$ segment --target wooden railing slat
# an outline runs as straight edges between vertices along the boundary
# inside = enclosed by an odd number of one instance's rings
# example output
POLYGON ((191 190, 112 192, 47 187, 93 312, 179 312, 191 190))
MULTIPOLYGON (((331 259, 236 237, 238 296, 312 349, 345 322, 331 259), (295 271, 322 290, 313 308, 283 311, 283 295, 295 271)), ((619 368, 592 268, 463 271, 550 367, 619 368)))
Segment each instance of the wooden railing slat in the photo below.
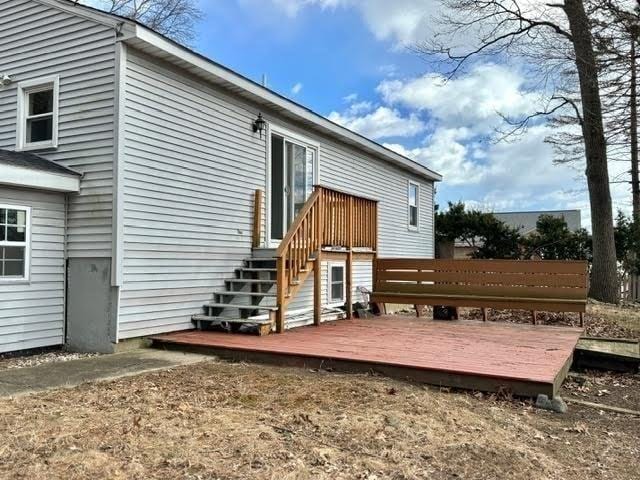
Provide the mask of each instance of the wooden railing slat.
MULTIPOLYGON (((351 280, 353 252, 354 247, 375 249, 377 240, 377 218, 373 214, 377 207, 376 201, 338 191, 318 185, 296 217, 276 252, 278 263, 277 275, 278 301, 278 310, 276 314, 277 331, 284 329, 284 309, 294 290, 294 282, 300 278, 303 271, 306 267, 320 268, 320 261, 310 262, 313 256, 320 260, 323 246, 338 246, 347 248, 348 260, 346 283, 349 289, 347 293, 347 303, 351 303, 351 280)), ((313 310, 317 323, 319 317, 318 304, 313 310)), ((317 289, 314 290, 314 298, 319 297, 317 289)), ((350 315, 351 309, 347 308, 347 314, 350 315)), ((319 298, 313 301, 322 301, 319 298)))

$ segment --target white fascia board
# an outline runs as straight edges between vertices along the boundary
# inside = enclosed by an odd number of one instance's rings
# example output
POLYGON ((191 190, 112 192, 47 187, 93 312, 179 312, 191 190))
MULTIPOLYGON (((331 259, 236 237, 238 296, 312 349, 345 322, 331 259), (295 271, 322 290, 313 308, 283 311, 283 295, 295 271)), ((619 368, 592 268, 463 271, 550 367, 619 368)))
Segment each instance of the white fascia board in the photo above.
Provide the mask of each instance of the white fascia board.
POLYGON ((183 47, 140 25, 135 25, 135 40, 145 43, 195 67, 206 73, 240 88, 260 99, 271 103, 306 121, 314 124, 335 136, 371 152, 376 155, 432 181, 442 181, 442 176, 422 165, 339 125, 312 111, 267 89, 235 72, 183 47))
POLYGON ((35 0, 40 3, 66 12, 78 16, 85 18, 106 26, 115 27, 126 22, 125 20, 93 8, 78 4, 76 2, 67 0, 35 0))
POLYGON ((11 165, 2 165, 0 168, 0 184, 20 187, 40 189, 64 192, 79 192, 80 188, 80 176, 71 174, 67 175, 56 173, 19 167, 11 165))

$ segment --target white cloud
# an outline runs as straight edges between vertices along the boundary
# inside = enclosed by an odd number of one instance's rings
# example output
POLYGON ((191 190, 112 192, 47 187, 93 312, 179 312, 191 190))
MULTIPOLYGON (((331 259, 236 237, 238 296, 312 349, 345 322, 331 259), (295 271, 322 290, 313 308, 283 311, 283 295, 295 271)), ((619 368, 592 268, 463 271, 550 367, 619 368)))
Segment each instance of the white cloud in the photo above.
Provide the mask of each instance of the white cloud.
POLYGON ((291 94, 294 96, 298 95, 302 89, 303 88, 303 84, 299 82, 298 81, 291 89, 291 94))
POLYGON ((524 90, 526 80, 519 72, 494 64, 482 64, 474 67, 468 74, 455 79, 449 80, 439 74, 427 74, 421 77, 402 80, 384 80, 376 90, 389 105, 399 104, 411 109, 426 110, 447 126, 474 125, 481 123, 480 128, 486 129, 487 124, 496 125, 503 122, 499 114, 516 117, 536 111, 535 105, 540 101, 540 94, 524 90))
POLYGON ((471 159, 469 148, 464 142, 469 138, 470 132, 465 128, 452 129, 442 128, 437 130, 424 141, 424 146, 409 149, 399 144, 385 144, 385 146, 407 157, 415 160, 442 174, 449 185, 457 185, 478 183, 482 180, 484 173, 483 168, 471 159))
POLYGON ((363 115, 359 115, 349 110, 343 113, 333 112, 327 117, 332 121, 346 127, 372 139, 380 139, 398 137, 412 137, 425 131, 426 125, 420 119, 417 114, 411 114, 403 117, 398 110, 382 106, 363 115))
POLYGON ((333 9, 341 7, 356 9, 361 15, 367 26, 378 40, 389 40, 396 44, 410 44, 423 41, 434 31, 431 27, 435 13, 439 11, 441 4, 440 0, 297 0, 269 0, 289 17, 296 17, 304 7, 315 6, 325 9, 333 9))
POLYGON ((343 97, 343 101, 347 103, 351 103, 356 101, 357 100, 359 96, 358 93, 356 93, 354 92, 343 97))

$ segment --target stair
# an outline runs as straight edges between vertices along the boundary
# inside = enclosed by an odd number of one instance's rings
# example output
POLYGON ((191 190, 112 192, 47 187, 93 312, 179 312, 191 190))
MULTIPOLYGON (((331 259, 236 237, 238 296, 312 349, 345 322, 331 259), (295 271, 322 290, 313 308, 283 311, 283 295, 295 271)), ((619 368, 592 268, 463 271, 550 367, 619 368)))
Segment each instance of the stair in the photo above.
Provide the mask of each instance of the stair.
POLYGON ((199 330, 218 328, 234 332, 256 332, 260 335, 270 334, 275 318, 275 313, 278 309, 276 305, 276 260, 273 256, 273 250, 260 249, 258 253, 245 260, 242 266, 236 269, 234 278, 225 279, 225 288, 214 292, 212 301, 203 304, 203 313, 192 317, 193 322, 199 330))

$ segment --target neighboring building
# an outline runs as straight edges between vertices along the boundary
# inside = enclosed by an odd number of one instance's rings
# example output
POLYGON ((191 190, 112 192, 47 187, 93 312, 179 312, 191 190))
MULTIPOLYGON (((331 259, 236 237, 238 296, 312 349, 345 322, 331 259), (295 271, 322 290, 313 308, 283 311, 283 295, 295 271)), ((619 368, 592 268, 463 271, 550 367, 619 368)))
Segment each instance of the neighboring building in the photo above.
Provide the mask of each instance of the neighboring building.
MULTIPOLYGON (((374 256, 434 257, 433 191, 440 175, 347 129, 131 21, 64 0, 13 0, 0 3, 0 151, 0 352, 63 344, 78 350, 112 351, 114 343, 130 338, 193 328, 192 316, 203 313, 203 305, 215 300, 220 318, 233 318, 250 309, 275 311, 261 304, 272 296, 266 289, 277 281, 254 257, 271 257, 317 184, 355 196, 357 212, 377 200, 378 235, 370 240, 360 229, 364 249, 344 248, 344 237, 325 240, 335 251, 322 257, 320 274, 323 309, 342 304, 349 298, 347 271, 352 260, 352 289, 371 286, 371 261, 374 256), (264 192, 264 206, 254 229, 254 197, 256 190, 264 192), (235 306, 229 298, 246 295, 249 304, 235 306), (261 232, 254 250, 254 232, 261 232), (258 114, 267 121, 263 129, 258 114)), ((285 319, 288 328, 313 321, 314 274, 298 286, 290 277, 285 319)), ((295 264, 292 260, 284 263, 287 274, 295 264)), ((296 255, 307 244, 301 240, 296 255)))
POLYGON ((551 210, 549 211, 534 211, 512 212, 495 212, 493 215, 499 220, 503 222, 507 225, 518 229, 522 235, 527 235, 536 231, 537 220, 544 215, 564 219, 569 229, 574 232, 582 228, 581 221, 581 210, 551 210))
MULTIPOLYGON (((503 222, 510 227, 518 229, 523 236, 525 236, 535 232, 538 219, 544 215, 551 216, 564 219, 569 229, 575 232, 581 228, 581 210, 551 210, 549 211, 533 211, 511 212, 494 212, 493 215, 499 220, 503 222)), ((470 258, 476 249, 476 248, 461 240, 454 241, 453 258, 470 258)), ((443 255, 451 256, 451 246, 442 245, 443 255)))

